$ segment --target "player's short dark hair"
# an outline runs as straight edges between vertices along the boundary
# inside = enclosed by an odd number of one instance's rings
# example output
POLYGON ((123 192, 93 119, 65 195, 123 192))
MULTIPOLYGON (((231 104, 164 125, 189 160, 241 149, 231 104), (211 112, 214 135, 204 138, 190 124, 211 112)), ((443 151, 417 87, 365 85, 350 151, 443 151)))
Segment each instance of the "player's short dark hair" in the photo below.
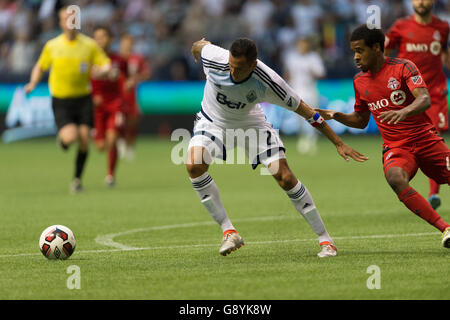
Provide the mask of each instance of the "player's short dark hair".
POLYGON ((94 33, 99 30, 101 30, 105 31, 108 35, 109 37, 113 37, 113 33, 111 29, 111 28, 107 27, 109 26, 103 25, 98 25, 94 27, 93 31, 94 33))
POLYGON ((245 56, 248 62, 252 62, 257 59, 257 49, 256 45, 251 39, 245 38, 237 38, 232 44, 230 48, 230 51, 233 57, 238 57, 245 56))
POLYGON ((376 43, 379 43, 381 51, 384 52, 385 35, 384 34, 382 30, 377 28, 371 28, 373 29, 368 28, 366 24, 363 24, 353 30, 352 35, 351 33, 350 41, 353 41, 364 40, 365 44, 368 46, 372 48, 376 43))

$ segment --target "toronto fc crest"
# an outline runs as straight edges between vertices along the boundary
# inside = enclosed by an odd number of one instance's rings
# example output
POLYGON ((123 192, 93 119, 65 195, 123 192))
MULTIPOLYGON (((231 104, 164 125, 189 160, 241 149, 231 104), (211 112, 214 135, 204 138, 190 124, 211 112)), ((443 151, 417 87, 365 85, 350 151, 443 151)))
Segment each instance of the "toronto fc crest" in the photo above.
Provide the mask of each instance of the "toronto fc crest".
POLYGON ((394 90, 398 89, 399 85, 400 87, 400 82, 394 78, 392 77, 388 80, 388 85, 386 86, 390 89, 394 90))

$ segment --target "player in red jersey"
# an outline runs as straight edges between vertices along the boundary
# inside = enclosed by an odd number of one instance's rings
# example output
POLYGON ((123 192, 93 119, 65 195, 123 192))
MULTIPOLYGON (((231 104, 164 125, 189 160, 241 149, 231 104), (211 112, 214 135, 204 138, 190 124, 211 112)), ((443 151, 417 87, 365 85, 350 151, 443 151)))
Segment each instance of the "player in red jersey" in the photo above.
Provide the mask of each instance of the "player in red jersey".
POLYGON ((368 124, 371 113, 379 129, 383 140, 383 161, 385 178, 403 204, 414 213, 438 229, 443 232, 442 243, 444 247, 450 248, 450 226, 436 212, 427 201, 409 185, 409 181, 413 178, 419 168, 429 177, 441 184, 450 184, 450 151, 424 111, 430 107, 430 97, 425 83, 420 72, 413 62, 406 59, 390 58, 385 58, 383 53, 385 37, 382 31, 378 29, 369 29, 365 24, 352 31, 350 47, 354 53, 354 60, 361 72, 354 77, 355 103, 354 112, 349 114, 328 110, 316 109, 327 120, 333 119, 350 127, 365 128, 368 124))
POLYGON ((151 69, 147 61, 143 56, 133 53, 133 39, 130 35, 126 34, 120 38, 119 55, 128 62, 128 77, 125 83, 124 94, 124 109, 125 121, 123 133, 125 142, 121 150, 121 155, 130 160, 134 159, 136 138, 137 134, 137 129, 140 112, 137 99, 137 86, 140 82, 148 80, 151 76, 151 69))
MULTIPOLYGON (((415 13, 411 16, 397 20, 386 34, 385 49, 385 55, 389 56, 395 48, 398 48, 398 58, 404 58, 412 61, 416 64, 423 76, 428 88, 431 100, 431 107, 425 111, 440 134, 448 130, 448 112, 446 76, 443 70, 443 63, 450 70, 450 55, 448 51, 447 44, 449 33, 449 24, 445 21, 441 20, 432 14, 432 8, 435 0, 412 0, 415 13)), ((431 178, 428 183, 430 183, 429 201, 435 210, 440 206, 441 201, 438 195, 439 191, 439 184, 431 178)))
POLYGON ((113 39, 111 31, 105 26, 95 27, 94 34, 94 39, 98 44, 108 55, 111 61, 112 67, 114 71, 112 77, 105 79, 91 79, 93 93, 95 134, 94 139, 96 145, 99 150, 108 152, 108 168, 105 180, 106 184, 111 187, 115 185, 115 171, 118 157, 117 142, 119 131, 123 123, 123 116, 122 112, 123 104, 123 99, 122 95, 126 72, 127 72, 127 65, 126 61, 116 54, 109 51, 109 49, 113 39))

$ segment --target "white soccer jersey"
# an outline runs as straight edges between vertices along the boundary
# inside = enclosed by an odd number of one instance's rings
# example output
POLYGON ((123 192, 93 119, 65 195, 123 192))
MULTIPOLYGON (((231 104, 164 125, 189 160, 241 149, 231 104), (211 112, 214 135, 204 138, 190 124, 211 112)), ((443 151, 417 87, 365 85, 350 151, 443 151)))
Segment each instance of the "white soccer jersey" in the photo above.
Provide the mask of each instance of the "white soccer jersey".
POLYGON ((321 57, 316 52, 310 52, 305 54, 301 54, 295 49, 294 49, 287 52, 283 58, 285 68, 289 73, 290 80, 289 83, 295 90, 301 91, 303 100, 312 107, 318 107, 319 99, 319 92, 317 86, 317 79, 325 76, 326 71, 321 57))
POLYGON ((229 61, 229 51, 220 47, 210 44, 202 48, 201 57, 205 74, 207 79, 204 91, 204 96, 202 102, 202 108, 198 116, 206 119, 223 128, 242 128, 263 123, 267 120, 259 103, 266 102, 272 103, 293 111, 296 110, 301 100, 299 96, 278 74, 258 59, 256 68, 252 73, 249 78, 239 83, 234 82, 230 74, 229 61))

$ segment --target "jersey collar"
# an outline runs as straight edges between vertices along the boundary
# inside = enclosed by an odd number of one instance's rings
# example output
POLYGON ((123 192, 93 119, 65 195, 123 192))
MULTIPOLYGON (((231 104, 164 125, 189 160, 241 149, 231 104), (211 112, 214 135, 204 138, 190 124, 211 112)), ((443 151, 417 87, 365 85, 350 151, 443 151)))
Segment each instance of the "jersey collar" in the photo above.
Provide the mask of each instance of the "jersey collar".
POLYGON ((252 77, 253 73, 253 71, 252 71, 247 78, 243 79, 243 80, 238 82, 234 81, 232 75, 231 77, 231 73, 230 72, 230 77, 231 81, 235 84, 241 84, 245 82, 252 77))
POLYGON ((77 32, 74 39, 72 40, 68 40, 65 34, 63 33, 62 35, 64 42, 68 44, 72 44, 76 43, 79 37, 79 33, 77 32))
POLYGON ((430 22, 426 24, 420 24, 420 23, 416 21, 415 16, 413 13, 411 16, 411 20, 416 24, 420 26, 427 26, 433 24, 436 20, 436 16, 434 15, 432 15, 432 18, 430 22))
POLYGON ((369 70, 368 73, 369 74, 373 76, 379 74, 381 70, 382 71, 384 69, 387 64, 388 57, 384 57, 384 61, 382 66, 377 72, 373 73, 369 70))

